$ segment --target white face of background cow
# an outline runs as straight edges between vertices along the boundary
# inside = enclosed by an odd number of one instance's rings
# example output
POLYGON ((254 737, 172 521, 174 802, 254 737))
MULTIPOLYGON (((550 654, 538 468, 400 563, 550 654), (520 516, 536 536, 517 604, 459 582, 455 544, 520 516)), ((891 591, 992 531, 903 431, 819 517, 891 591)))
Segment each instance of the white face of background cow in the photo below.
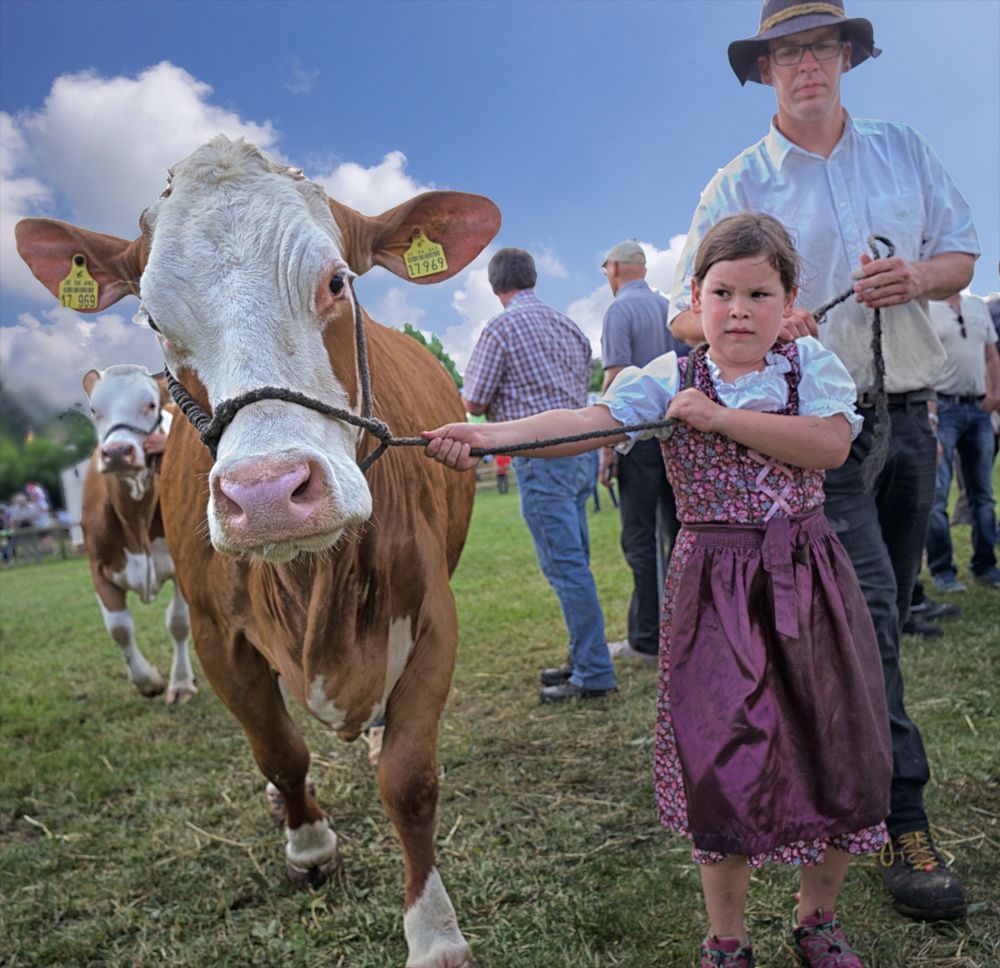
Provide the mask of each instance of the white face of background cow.
MULTIPOLYGON (((207 391, 210 408, 250 390, 268 386, 294 390, 342 409, 351 407, 347 392, 337 379, 324 342, 324 332, 334 319, 353 319, 349 269, 339 246, 339 231, 321 190, 296 172, 274 163, 254 146, 217 138, 174 167, 168 191, 144 214, 143 227, 152 234, 149 255, 141 281, 142 312, 160 334, 169 368, 176 374, 183 368, 194 372, 207 391)), ((244 407, 223 434, 210 478, 209 526, 212 543, 220 552, 249 553, 278 561, 332 546, 347 527, 364 522, 371 512, 371 495, 355 458, 358 430, 304 408, 272 399, 244 407)), ((354 347, 348 344, 342 349, 353 360, 354 347)))
POLYGON ((162 425, 160 387, 154 379, 143 367, 131 365, 116 365, 102 372, 91 370, 83 377, 83 386, 90 400, 92 418, 96 429, 98 444, 98 469, 103 473, 141 477, 148 473, 144 448, 145 436, 162 425))

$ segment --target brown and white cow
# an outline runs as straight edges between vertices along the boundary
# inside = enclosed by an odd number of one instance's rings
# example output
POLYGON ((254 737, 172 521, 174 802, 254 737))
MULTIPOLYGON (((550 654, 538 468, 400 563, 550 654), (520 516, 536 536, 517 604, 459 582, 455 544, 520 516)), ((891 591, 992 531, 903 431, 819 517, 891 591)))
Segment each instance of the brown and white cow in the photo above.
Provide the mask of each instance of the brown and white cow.
POLYGON ((81 523, 95 590, 107 630, 124 654, 130 681, 143 696, 151 697, 166 692, 167 703, 185 703, 196 691, 190 662, 188 608, 174 577, 174 567, 164 534, 157 476, 144 447, 147 438, 168 433, 173 414, 164 408, 167 400, 165 382, 158 382, 142 366, 116 365, 102 372, 91 370, 82 379, 98 438, 84 481, 81 523), (166 614, 166 626, 174 647, 169 688, 155 666, 148 662, 138 647, 133 619, 127 605, 127 592, 136 593, 146 605, 154 600, 167 582, 173 580, 173 592, 166 614))
MULTIPOLYGON (((357 465, 377 442, 354 426, 287 401, 266 399, 240 409, 221 437, 214 462, 189 423, 178 419, 168 445, 161 485, 169 541, 189 606, 198 656, 211 685, 242 724, 260 768, 285 805, 287 869, 298 880, 316 885, 338 864, 337 837, 307 788, 308 750, 284 703, 289 693, 347 740, 381 715, 387 722, 378 770, 382 802, 401 839, 405 865, 405 913, 408 965, 448 968, 469 963, 471 954, 436 866, 433 838, 438 785, 435 751, 438 720, 450 688, 457 637, 456 611, 449 583, 467 531, 475 484, 408 449, 391 449, 364 474, 357 465)), ((165 193, 142 215, 142 235, 132 243, 50 220, 28 219, 17 226, 19 252, 54 295, 77 253, 84 255, 100 288, 95 312, 131 291, 141 298, 141 312, 160 336, 169 368, 206 412, 257 387, 281 387, 356 413, 361 409, 360 355, 356 343, 352 278, 377 264, 406 279, 405 254, 419 234, 442 247, 447 266, 412 281, 441 281, 465 267, 499 228, 499 212, 488 198, 452 192, 428 192, 377 217, 366 217, 327 197, 321 188, 246 143, 219 136, 175 167, 165 193)), ((455 386, 438 362, 414 340, 363 317, 375 415, 400 437, 465 416, 455 386)))

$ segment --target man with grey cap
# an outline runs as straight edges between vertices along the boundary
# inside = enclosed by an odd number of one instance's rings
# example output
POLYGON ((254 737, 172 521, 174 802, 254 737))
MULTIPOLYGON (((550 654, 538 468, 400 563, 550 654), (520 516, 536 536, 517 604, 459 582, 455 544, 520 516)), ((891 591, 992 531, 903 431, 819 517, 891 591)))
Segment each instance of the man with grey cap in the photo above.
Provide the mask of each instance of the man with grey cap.
POLYGON ((749 80, 774 87, 778 109, 767 135, 714 175, 698 203, 672 289, 672 333, 690 343, 701 339, 701 319, 690 310, 690 280, 696 246, 709 227, 724 216, 748 209, 766 212, 784 221, 796 239, 804 268, 797 307, 785 318, 784 338, 814 334, 840 357, 856 382, 864 424, 843 467, 827 473, 825 511, 854 564, 877 630, 894 748, 888 843, 882 854, 881 870, 897 911, 926 921, 962 917, 966 908, 961 882, 945 865, 933 844, 922 797, 930 772, 920 732, 905 711, 899 656, 900 625, 906 618, 935 490, 935 442, 926 410, 945 355, 927 312, 928 299, 944 299, 968 285, 980 250, 969 207, 925 140, 904 124, 851 118, 840 102, 841 75, 878 54, 869 20, 847 17, 841 0, 820 3, 764 0, 757 35, 729 45, 729 62, 742 85, 749 80), (811 313, 853 286, 854 296, 832 309, 820 326, 811 313), (895 253, 869 247, 874 234, 891 240, 895 253), (874 309, 881 311, 880 349, 873 348, 874 309))
MULTIPOLYGON (((602 448, 599 480, 609 488, 616 477, 619 485, 620 545, 633 575, 633 590, 627 618, 627 639, 608 644, 613 659, 629 658, 654 663, 658 652, 660 608, 665 564, 679 527, 672 488, 667 480, 657 438, 638 442, 626 456, 611 447, 602 448)), ((601 340, 601 352, 604 369, 604 391, 627 365, 641 367, 657 357, 677 348, 687 353, 687 345, 675 342, 667 326, 669 299, 646 283, 646 255, 640 243, 631 238, 612 247, 601 264, 615 299, 604 315, 601 340)))

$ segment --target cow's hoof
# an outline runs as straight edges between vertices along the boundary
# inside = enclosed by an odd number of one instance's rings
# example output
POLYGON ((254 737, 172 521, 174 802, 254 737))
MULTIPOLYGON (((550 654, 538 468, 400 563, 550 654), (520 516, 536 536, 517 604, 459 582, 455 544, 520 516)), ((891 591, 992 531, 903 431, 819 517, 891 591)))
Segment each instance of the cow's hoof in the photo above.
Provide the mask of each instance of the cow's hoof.
POLYGON ((450 946, 435 949, 427 955, 416 959, 411 957, 406 964, 406 968, 476 968, 477 964, 468 945, 450 946))
POLYGON ((313 889, 321 887, 335 874, 342 868, 342 861, 338 850, 332 858, 319 865, 308 868, 301 868, 286 859, 286 870, 290 881, 293 887, 298 890, 313 889))
POLYGON ((170 688, 167 692, 165 698, 166 705, 184 705, 198 692, 195 686, 190 687, 170 688))
POLYGON ((134 686, 141 695, 146 698, 154 698, 164 693, 166 689, 166 683, 158 673, 156 673, 145 680, 134 681, 134 686))

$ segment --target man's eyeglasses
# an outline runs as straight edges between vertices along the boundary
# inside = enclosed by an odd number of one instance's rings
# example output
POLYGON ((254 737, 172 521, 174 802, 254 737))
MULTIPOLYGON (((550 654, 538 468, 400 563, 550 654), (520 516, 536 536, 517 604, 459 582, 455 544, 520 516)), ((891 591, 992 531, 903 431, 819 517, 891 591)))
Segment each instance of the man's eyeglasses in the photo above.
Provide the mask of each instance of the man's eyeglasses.
POLYGON ((776 47, 768 51, 775 64, 782 66, 793 66, 800 63, 806 50, 810 50, 816 61, 828 61, 838 56, 842 47, 842 41, 838 38, 828 38, 808 44, 788 44, 776 47))
POLYGON ((960 332, 963 339, 967 339, 967 333, 966 328, 963 317, 961 312, 956 312, 956 319, 960 327, 960 332))

